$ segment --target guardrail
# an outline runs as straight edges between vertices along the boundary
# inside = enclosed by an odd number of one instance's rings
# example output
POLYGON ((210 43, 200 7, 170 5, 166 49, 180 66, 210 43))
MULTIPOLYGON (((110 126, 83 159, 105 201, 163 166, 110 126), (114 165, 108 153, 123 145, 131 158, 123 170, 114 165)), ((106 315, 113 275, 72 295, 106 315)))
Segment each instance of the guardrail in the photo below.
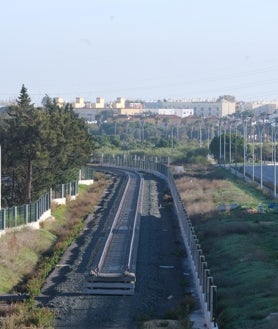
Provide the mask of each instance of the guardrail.
POLYGON ((187 213, 177 188, 171 172, 168 166, 154 161, 143 160, 138 157, 129 157, 125 155, 116 157, 106 156, 102 156, 102 165, 106 166, 123 167, 151 172, 167 181, 172 195, 176 213, 178 218, 181 233, 187 252, 194 278, 196 288, 202 308, 207 328, 212 329, 217 329, 218 327, 216 321, 216 311, 217 289, 206 260, 201 248, 198 238, 190 219, 187 213))

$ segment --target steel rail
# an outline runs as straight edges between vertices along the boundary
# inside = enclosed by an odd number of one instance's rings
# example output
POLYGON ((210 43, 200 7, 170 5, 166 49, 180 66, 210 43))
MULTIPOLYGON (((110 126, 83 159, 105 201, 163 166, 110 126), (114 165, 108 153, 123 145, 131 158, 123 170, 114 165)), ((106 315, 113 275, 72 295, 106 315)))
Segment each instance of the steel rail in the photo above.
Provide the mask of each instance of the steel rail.
POLYGON ((101 272, 105 260, 113 237, 113 232, 115 228, 118 223, 123 206, 124 202, 126 198, 127 193, 130 182, 130 176, 129 174, 127 183, 121 200, 112 225, 107 239, 104 247, 103 252, 100 259, 97 268, 98 266, 98 271, 101 272))
POLYGON ((131 246, 129 252, 128 263, 128 267, 129 271, 133 267, 132 260, 134 260, 133 254, 134 252, 137 253, 137 244, 136 238, 138 238, 137 230, 141 229, 140 228, 140 221, 142 210, 141 212, 142 202, 142 197, 143 185, 143 181, 141 178, 140 180, 139 194, 138 197, 137 208, 135 221, 133 226, 131 242, 131 246))
POLYGON ((126 172, 128 176, 127 182, 120 202, 100 257, 96 268, 90 272, 90 274, 85 283, 84 293, 89 294, 115 294, 130 295, 134 294, 135 284, 136 278, 135 274, 136 268, 136 261, 141 211, 140 212, 142 192, 142 178, 137 172, 126 172))

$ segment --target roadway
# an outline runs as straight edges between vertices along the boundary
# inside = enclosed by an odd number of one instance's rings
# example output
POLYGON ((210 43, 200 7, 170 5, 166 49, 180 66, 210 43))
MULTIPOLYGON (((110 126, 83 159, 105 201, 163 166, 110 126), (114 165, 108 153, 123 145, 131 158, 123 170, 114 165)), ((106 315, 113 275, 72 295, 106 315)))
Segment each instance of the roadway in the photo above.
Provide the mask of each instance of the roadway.
MULTIPOLYGON (((272 164, 267 164, 269 165, 264 164, 262 167, 262 172, 263 182, 269 182, 273 184, 274 184, 274 165, 272 164)), ((261 166, 259 165, 255 165, 254 168, 254 177, 257 177, 255 178, 260 179, 261 175, 261 166)), ((253 167, 252 165, 248 165, 244 168, 246 168, 246 172, 251 179, 252 179, 253 171, 253 167)), ((277 181, 276 179, 276 184, 277 186, 278 174, 278 167, 277 165, 275 167, 276 171, 276 175, 277 181)))

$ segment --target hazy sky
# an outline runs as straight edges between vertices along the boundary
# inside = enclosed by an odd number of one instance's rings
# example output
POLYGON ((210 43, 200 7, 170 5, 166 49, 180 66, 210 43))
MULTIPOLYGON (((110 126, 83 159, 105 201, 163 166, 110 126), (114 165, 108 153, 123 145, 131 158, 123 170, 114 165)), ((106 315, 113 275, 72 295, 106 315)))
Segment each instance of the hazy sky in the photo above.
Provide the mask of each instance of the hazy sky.
POLYGON ((101 96, 108 100, 112 100, 119 96, 135 99, 140 98, 145 100, 167 98, 213 98, 226 94, 235 95, 237 100, 247 100, 278 99, 278 0, 99 0, 49 0, 45 1, 31 0, 2 0, 0 6, 0 40, 1 44, 0 79, 0 100, 18 97, 22 84, 26 86, 33 101, 39 104, 45 93, 52 97, 60 96, 69 101, 74 100, 77 95, 94 102, 96 97, 101 96))

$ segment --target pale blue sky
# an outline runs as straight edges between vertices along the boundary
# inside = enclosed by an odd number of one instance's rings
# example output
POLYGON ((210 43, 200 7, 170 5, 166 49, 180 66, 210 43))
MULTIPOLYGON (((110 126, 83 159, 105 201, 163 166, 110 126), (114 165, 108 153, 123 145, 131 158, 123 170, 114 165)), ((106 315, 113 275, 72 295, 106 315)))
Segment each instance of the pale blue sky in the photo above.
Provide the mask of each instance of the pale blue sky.
POLYGON ((100 96, 110 101, 119 96, 132 99, 139 98, 147 100, 166 98, 214 98, 224 94, 235 95, 237 100, 247 100, 278 99, 278 0, 105 0, 50 0, 46 1, 30 0, 2 0, 0 6, 0 38, 1 50, 0 73, 0 100, 17 97, 22 84, 25 84, 34 102, 39 103, 45 93, 52 97, 60 96, 69 101, 74 100, 77 95, 91 101, 100 96))

